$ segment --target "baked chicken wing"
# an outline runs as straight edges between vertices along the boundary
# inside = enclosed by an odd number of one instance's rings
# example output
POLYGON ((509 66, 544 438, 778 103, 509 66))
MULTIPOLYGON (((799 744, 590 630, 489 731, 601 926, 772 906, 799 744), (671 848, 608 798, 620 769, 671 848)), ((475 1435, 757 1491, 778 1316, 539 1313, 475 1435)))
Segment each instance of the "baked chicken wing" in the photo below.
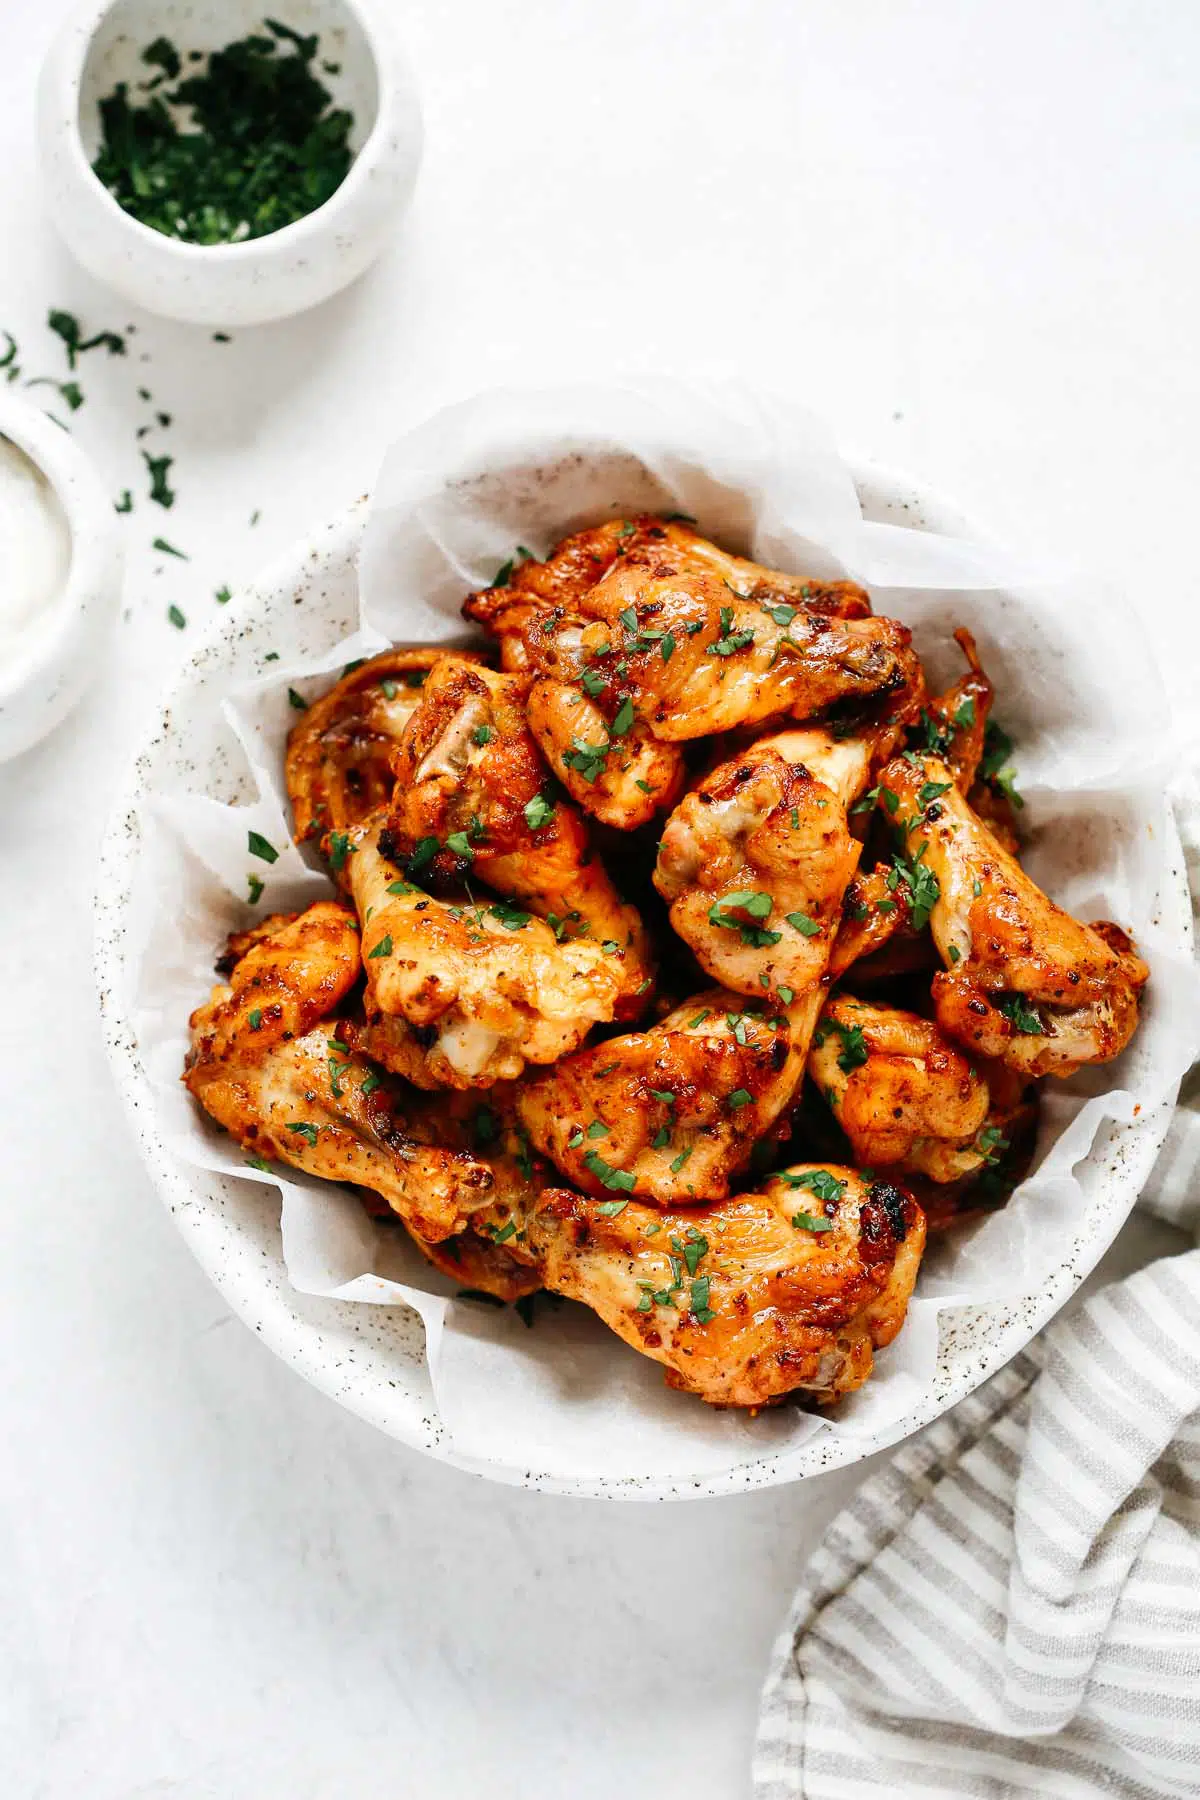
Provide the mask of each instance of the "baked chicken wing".
POLYGON ((945 967, 934 979, 932 990, 939 1025, 972 1052, 993 1057, 1026 1076, 1067 1075, 1086 1064, 1107 1062, 1122 1052, 1136 1028, 1140 995, 1148 977, 1147 967, 1122 929, 1105 921, 1086 926, 1047 898, 957 792, 949 767, 935 757, 894 758, 881 772, 880 783, 898 797, 894 822, 902 831, 913 892, 927 908, 934 940, 945 967))
POLYGON ((865 1167, 903 1169, 941 1183, 955 1181, 986 1166, 1003 1134, 998 1127, 989 1127, 989 1087, 983 1076, 933 1023, 905 1010, 868 1004, 844 994, 831 999, 818 1022, 808 1060, 808 1073, 831 1107, 854 1152, 855 1161, 865 1167))
POLYGON ((433 897, 414 884, 381 850, 379 827, 374 823, 351 830, 344 874, 362 922, 366 1013, 370 1029, 357 1039, 360 1048, 422 1087, 480 1087, 519 1075, 527 1062, 548 1063, 576 1048, 593 1024, 611 1020, 628 989, 621 960, 590 939, 557 940, 551 926, 502 902, 468 896, 458 903, 433 897))
POLYGON ((344 833, 349 826, 360 823, 392 796, 391 757, 407 723, 420 702, 423 682, 445 653, 434 649, 388 650, 348 670, 335 686, 309 706, 289 735, 285 764, 285 779, 293 810, 295 841, 299 843, 335 832, 344 833))
MULTIPOLYGON (((546 919, 560 940, 589 936, 612 960, 623 984, 616 1017, 635 1018, 647 1004, 652 968, 649 945, 637 909, 623 902, 589 843, 587 825, 576 808, 552 793, 548 773, 525 724, 526 680, 446 655, 430 673, 392 762, 396 781, 387 827, 391 844, 413 864, 421 863, 423 880, 477 878, 496 893, 520 900, 534 915, 546 919)), ((510 925, 519 929, 520 908, 511 908, 510 925)))
POLYGON ((384 1076, 349 1048, 334 1012, 360 973, 355 922, 339 905, 321 902, 296 918, 277 916, 258 929, 251 944, 238 956, 228 978, 191 1017, 192 1041, 183 1081, 210 1116, 257 1158, 277 1161, 326 1179, 353 1184, 379 1195, 414 1232, 432 1241, 458 1232, 497 1186, 491 1171, 467 1151, 438 1147, 430 1137, 424 1105, 413 1106, 418 1097, 384 1076))
POLYGON ((761 603, 793 603, 840 618, 869 617, 872 608, 866 591, 851 582, 820 583, 780 572, 730 554, 700 536, 684 522, 646 514, 614 520, 563 538, 544 562, 522 554, 505 566, 502 581, 468 598, 463 612, 500 641, 503 666, 509 670, 529 667, 526 640, 540 618, 555 608, 571 609, 618 561, 635 553, 670 554, 681 566, 714 575, 738 596, 761 603))
POLYGON ((857 866, 861 845, 848 829, 847 809, 867 785, 872 750, 865 739, 838 740, 821 727, 766 737, 714 771, 684 797, 668 819, 659 848, 654 884, 669 904, 671 924, 709 974, 729 988, 752 996, 766 990, 786 1001, 821 981, 841 919, 842 898, 857 866))
POLYGON ((756 1004, 725 989, 700 992, 648 1031, 617 1037, 564 1059, 551 1071, 523 1082, 516 1092, 517 1112, 534 1143, 576 1187, 601 1198, 633 1193, 664 1206, 725 1198, 735 1174, 747 1165, 757 1140, 790 1104, 802 1080, 809 1041, 823 997, 818 989, 786 1006, 756 1004))
POLYGON ((529 697, 529 723, 550 764, 583 808, 610 824, 628 828, 644 822, 672 800, 680 784, 682 742, 776 716, 806 719, 840 702, 863 703, 914 689, 920 680, 907 628, 877 617, 842 618, 809 605, 746 599, 716 576, 663 549, 630 552, 568 607, 553 607, 534 621, 524 642, 535 679, 529 697))
POLYGON ((852 1169, 800 1163, 765 1182, 760 1190, 705 1207, 663 1212, 632 1199, 603 1203, 549 1188, 528 1208, 490 1207, 483 1216, 519 1257, 534 1263, 546 1289, 584 1302, 633 1348, 664 1365, 668 1384, 716 1405, 758 1408, 795 1392, 827 1404, 862 1385, 871 1372, 874 1351, 892 1341, 903 1322, 921 1259, 925 1233, 921 1210, 903 1189, 881 1181, 870 1186, 852 1169))

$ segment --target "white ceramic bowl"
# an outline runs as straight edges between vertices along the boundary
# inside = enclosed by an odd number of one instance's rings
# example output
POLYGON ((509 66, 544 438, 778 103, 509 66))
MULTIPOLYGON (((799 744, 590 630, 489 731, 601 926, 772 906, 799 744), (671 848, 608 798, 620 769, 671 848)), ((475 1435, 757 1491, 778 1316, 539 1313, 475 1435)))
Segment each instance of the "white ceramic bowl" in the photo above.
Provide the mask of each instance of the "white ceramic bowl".
MULTIPOLYGON (((685 1469, 669 1479, 628 1466, 590 1479, 516 1462, 476 1462, 456 1454, 439 1417, 425 1365, 423 1327, 409 1310, 312 1299, 290 1287, 281 1253, 277 1198, 273 1188, 184 1166, 168 1151, 137 1041, 131 1006, 130 916, 147 794, 196 790, 233 803, 255 798, 249 771, 236 767, 219 703, 234 687, 261 677, 263 653, 276 650, 284 662, 318 656, 342 640, 358 624, 356 558, 366 514, 362 504, 290 552, 237 600, 179 678, 143 747, 104 844, 97 893, 97 976, 109 1055, 149 1170, 191 1250, 233 1307, 273 1349, 319 1389, 396 1438, 437 1457, 505 1482, 558 1492, 618 1498, 669 1499, 721 1494, 786 1482, 856 1461, 899 1440, 969 1393, 1028 1342, 1086 1277, 1125 1220, 1165 1138, 1171 1107, 1149 1109, 1131 1126, 1105 1122, 1078 1173, 1084 1196, 1074 1245, 1042 1289, 1026 1299, 943 1312, 938 1364, 931 1396, 886 1432, 852 1437, 820 1433, 801 1445, 695 1477, 685 1469)), ((856 464, 855 477, 866 518, 969 536, 963 515, 904 477, 856 464)), ((1170 865, 1178 873, 1159 900, 1163 931, 1182 946, 1190 944, 1190 904, 1177 840, 1170 865)))
POLYGON ((74 706, 94 672, 97 645, 113 621, 120 595, 123 557, 113 503, 95 470, 69 436, 42 411, 0 389, 0 435, 22 451, 46 483, 48 504, 58 512, 67 533, 69 556, 64 584, 44 620, 17 642, 12 658, 0 666, 0 762, 29 748, 53 729, 74 706))
POLYGON ((420 105, 406 60, 394 38, 385 0, 290 0, 276 8, 257 0, 83 0, 57 36, 42 69, 37 98, 37 141, 49 212, 68 247, 90 273, 153 312, 199 324, 247 326, 298 313, 328 298, 362 273, 383 249, 411 195, 422 154, 420 105), (320 73, 337 104, 352 111, 354 162, 342 184, 322 207, 270 236, 227 245, 205 246, 179 242, 138 222, 111 197, 90 168, 99 146, 99 100, 124 79, 134 94, 150 72, 140 58, 144 48, 162 35, 184 50, 213 50, 260 28, 266 13, 304 33, 319 32, 322 58, 340 66, 337 74, 320 73))

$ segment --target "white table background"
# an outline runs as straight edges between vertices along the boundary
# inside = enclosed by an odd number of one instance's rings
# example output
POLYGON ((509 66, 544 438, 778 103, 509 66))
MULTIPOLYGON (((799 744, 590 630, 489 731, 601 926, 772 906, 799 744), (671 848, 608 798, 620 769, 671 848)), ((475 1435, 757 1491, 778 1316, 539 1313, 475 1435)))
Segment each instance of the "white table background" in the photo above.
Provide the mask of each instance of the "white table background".
MULTIPOLYGON (((1125 585, 1183 717, 1192 715, 1200 646, 1192 538, 1200 409, 1197 100, 1200 13, 1176 0, 602 0, 466 0, 398 6, 426 103, 429 148, 416 202, 387 257, 358 287, 311 315, 215 345, 207 334, 139 317, 76 271, 40 217, 30 150, 33 79, 61 5, 5 0, 0 68, 0 324, 17 334, 29 372, 60 367, 46 308, 74 309, 89 327, 137 325, 129 363, 87 358, 76 431, 118 489, 135 487, 125 614, 87 701, 54 739, 0 772, 4 1249, 1 1264, 0 1792, 9 1800, 377 1800, 398 1795, 574 1800, 639 1791, 720 1800, 744 1793, 758 1686, 771 1638, 810 1547, 854 1476, 719 1502, 621 1507, 507 1491, 424 1460, 335 1409, 255 1342, 192 1263, 138 1164, 100 1052, 90 973, 90 889, 99 836, 125 759, 157 691, 219 613, 212 596, 369 486, 388 437, 443 402, 502 380, 632 368, 744 372, 806 398, 855 450, 914 470, 1014 540, 1080 561, 1125 585), (176 508, 148 508, 135 443, 140 382, 175 422, 146 446, 175 453, 176 508), (172 564, 147 550, 160 531, 192 557, 172 564), (182 635, 165 618, 172 600, 188 615, 182 635)), ((1118 1248, 1126 1265, 1166 1240, 1134 1226, 1118 1248)))

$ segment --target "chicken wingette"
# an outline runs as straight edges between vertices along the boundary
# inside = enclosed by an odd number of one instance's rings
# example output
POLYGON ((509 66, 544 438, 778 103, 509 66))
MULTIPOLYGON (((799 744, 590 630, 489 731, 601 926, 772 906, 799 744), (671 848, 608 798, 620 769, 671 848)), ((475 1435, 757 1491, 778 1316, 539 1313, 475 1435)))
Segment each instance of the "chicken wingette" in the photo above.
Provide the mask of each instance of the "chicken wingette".
POLYGON ((671 924, 710 975, 727 987, 749 995, 771 992, 785 1002, 821 981, 842 919, 842 899, 857 866, 862 845, 848 830, 847 809, 868 784, 872 747, 866 739, 838 739, 821 727, 765 737, 734 759, 719 766, 681 801, 666 823, 659 849, 654 885, 669 903, 671 924))
MULTIPOLYGON (((637 910, 623 901, 589 842, 587 824, 577 809, 557 795, 525 721, 526 680, 446 655, 429 674, 393 759, 395 789, 386 827, 391 844, 413 864, 421 862, 423 880, 477 880, 548 922, 560 940, 587 936, 611 958, 623 984, 615 1016, 627 1021, 640 1015, 650 998, 652 964, 647 937, 637 910)), ((509 926, 516 927, 521 908, 512 908, 509 926)))
POLYGON ((959 794, 949 767, 933 756, 895 757, 880 773, 880 787, 897 798, 893 821, 902 834, 913 895, 925 906, 943 967, 931 986, 940 1027, 973 1053, 993 1057, 1026 1076, 1068 1075, 1086 1064, 1107 1062, 1124 1050, 1137 1026, 1139 999, 1149 971, 1125 932, 1111 922, 1080 923, 1046 897, 959 794))
POLYGON ((735 1175, 747 1166, 756 1142, 789 1106, 802 1080, 809 1043, 824 994, 818 989, 790 1004, 754 1002, 722 988, 699 993, 647 1031, 617 1037, 563 1059, 550 1071, 522 1082, 516 1092, 516 1110, 534 1145, 577 1187, 600 1198, 633 1193, 664 1206, 725 1198, 735 1175))
POLYGON ((773 570, 720 549, 681 521, 645 514, 607 522, 561 539, 544 562, 523 554, 504 567, 503 582, 469 596, 462 611, 499 641, 504 669, 522 669, 530 666, 526 642, 535 625, 554 608, 570 609, 619 561, 635 553, 670 554, 680 567, 714 575, 739 597, 760 603, 800 605, 839 618, 869 617, 872 608, 866 591, 848 580, 823 583, 773 570))
POLYGON ((529 1261, 548 1290, 584 1302, 633 1348, 665 1366, 667 1383, 717 1406, 758 1408, 795 1392, 827 1404, 863 1385, 872 1370, 874 1351, 892 1341, 902 1325, 919 1267, 925 1236, 923 1214, 908 1193, 886 1181, 869 1182, 849 1167, 799 1163, 763 1182, 760 1190, 708 1205, 664 1212, 623 1195, 603 1203, 551 1187, 526 1206, 491 1205, 480 1219, 517 1259, 529 1261))
POLYGON ((526 1063, 550 1063, 577 1047, 594 1023, 612 1020, 628 988, 621 960, 585 937, 558 942, 551 926, 506 902, 471 895, 456 903, 430 896, 383 853, 378 820, 351 829, 343 875, 361 918, 367 1023, 379 1028, 358 1039, 359 1047, 422 1087, 482 1087, 520 1074, 526 1063))
POLYGON ((362 821, 391 798, 394 782, 390 760, 408 721, 420 702, 422 685, 445 653, 436 649, 389 650, 350 668, 328 692, 311 702, 289 734, 285 763, 285 781, 292 806, 295 842, 325 838, 362 821))
POLYGON ((353 917, 336 903, 321 902, 297 917, 278 915, 230 945, 234 962, 228 978, 191 1017, 192 1039, 183 1081, 206 1112, 256 1158, 280 1162, 317 1176, 373 1191, 418 1235, 433 1241, 460 1231, 497 1186, 492 1172, 468 1151, 441 1147, 432 1139, 426 1102, 397 1082, 383 1076, 347 1046, 335 1011, 360 976, 358 933, 353 917))

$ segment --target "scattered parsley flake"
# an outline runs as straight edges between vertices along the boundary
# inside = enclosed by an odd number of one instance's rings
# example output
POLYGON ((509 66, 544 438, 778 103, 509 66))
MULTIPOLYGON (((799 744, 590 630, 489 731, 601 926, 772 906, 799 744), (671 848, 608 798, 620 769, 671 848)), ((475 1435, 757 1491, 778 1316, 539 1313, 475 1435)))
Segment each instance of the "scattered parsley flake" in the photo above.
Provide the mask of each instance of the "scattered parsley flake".
POLYGON ((368 960, 389 957, 393 951, 393 941, 390 934, 385 934, 368 953, 368 960))
POLYGON ((250 853, 269 864, 276 863, 279 853, 272 843, 255 830, 248 830, 248 846, 250 853))

